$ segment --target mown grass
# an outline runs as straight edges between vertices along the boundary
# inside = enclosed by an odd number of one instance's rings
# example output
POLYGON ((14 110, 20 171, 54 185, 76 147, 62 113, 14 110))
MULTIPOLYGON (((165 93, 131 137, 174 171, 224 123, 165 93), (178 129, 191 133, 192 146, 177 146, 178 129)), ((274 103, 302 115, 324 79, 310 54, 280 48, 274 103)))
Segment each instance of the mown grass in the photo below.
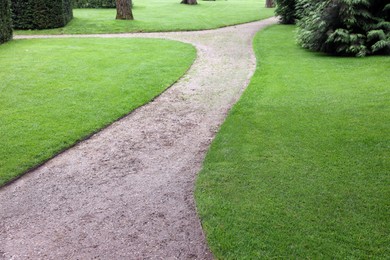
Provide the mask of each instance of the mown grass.
POLYGON ((196 52, 193 46, 175 41, 144 39, 85 39, 38 39, 36 40, 16 40, 0 46, 0 184, 2 185, 26 171, 93 133, 136 108, 146 103, 159 94, 183 75, 195 59, 196 52))
POLYGON ((111 33, 134 32, 169 31, 196 30, 215 28, 258 20, 270 17, 274 15, 274 9, 265 8, 264 0, 231 0, 205 1, 199 0, 199 5, 193 6, 180 4, 180 0, 144 0, 139 2, 135 0, 134 5, 133 13, 135 17, 134 21, 115 20, 116 9, 74 9, 74 18, 66 27, 62 28, 47 30, 40 30, 26 31, 28 30, 15 31, 15 34, 71 34, 94 33, 111 33))
POLYGON ((213 143, 197 181, 196 192, 197 205, 210 247, 218 259, 257 259, 270 258, 293 259, 387 259, 390 254, 390 91, 390 57, 348 58, 337 58, 309 52, 297 47, 294 42, 294 27, 278 25, 264 30, 257 35, 254 42, 259 65, 250 85, 240 100, 233 108, 213 143))

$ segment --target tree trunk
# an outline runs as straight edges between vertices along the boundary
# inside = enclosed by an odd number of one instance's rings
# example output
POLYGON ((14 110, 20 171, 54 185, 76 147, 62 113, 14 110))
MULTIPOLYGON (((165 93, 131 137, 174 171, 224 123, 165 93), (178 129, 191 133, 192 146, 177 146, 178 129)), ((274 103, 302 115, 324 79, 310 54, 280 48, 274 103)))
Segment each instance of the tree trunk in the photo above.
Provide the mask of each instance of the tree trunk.
POLYGON ((123 20, 134 20, 134 18, 132 12, 132 0, 116 0, 116 8, 117 12, 116 19, 123 20))
POLYGON ((271 8, 275 7, 275 5, 274 0, 266 0, 265 7, 267 8, 271 8))
POLYGON ((197 4, 197 0, 182 0, 181 4, 196 5, 197 4))

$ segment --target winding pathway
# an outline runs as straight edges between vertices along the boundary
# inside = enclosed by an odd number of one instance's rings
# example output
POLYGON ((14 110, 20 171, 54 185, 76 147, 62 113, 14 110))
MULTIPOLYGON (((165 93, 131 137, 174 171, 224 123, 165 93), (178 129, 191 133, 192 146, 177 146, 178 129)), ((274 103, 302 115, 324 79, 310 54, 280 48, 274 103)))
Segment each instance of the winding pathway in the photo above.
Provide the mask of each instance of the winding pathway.
POLYGON ((230 108, 237 100, 247 85, 255 69, 256 62, 252 49, 252 39, 256 32, 263 27, 276 22, 275 17, 262 21, 208 31, 136 34, 46 36, 51 37, 153 37, 177 40, 195 45, 198 51, 198 58, 184 77, 152 102, 142 107, 90 138, 54 158, 39 168, 0 190, 0 259, 211 259, 212 255, 209 250, 197 215, 193 195, 195 177, 200 170, 206 152, 215 134, 230 108))

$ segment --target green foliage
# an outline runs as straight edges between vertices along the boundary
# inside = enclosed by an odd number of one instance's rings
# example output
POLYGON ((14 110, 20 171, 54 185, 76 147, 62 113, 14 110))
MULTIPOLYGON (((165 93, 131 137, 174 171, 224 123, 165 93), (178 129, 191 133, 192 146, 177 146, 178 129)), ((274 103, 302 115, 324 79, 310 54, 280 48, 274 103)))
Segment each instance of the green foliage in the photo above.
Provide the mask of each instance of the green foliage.
POLYGON ((302 47, 335 55, 352 56, 364 56, 372 54, 390 54, 390 36, 389 5, 385 5, 385 1, 377 0, 328 0, 313 2, 308 9, 309 0, 299 0, 298 8, 301 18, 298 23, 299 27, 297 39, 299 43, 302 47))
POLYGON ((324 1, 322 0, 297 0, 295 8, 296 8, 296 14, 297 20, 301 19, 306 16, 308 16, 311 12, 315 10, 316 6, 322 2, 324 1))
POLYGON ((65 26, 73 17, 72 7, 71 0, 12 0, 12 13, 13 27, 16 29, 41 29, 56 28, 65 26))
POLYGON ((8 0, 2 0, 0 3, 0 44, 10 40, 12 37, 11 17, 10 6, 10 1, 8 0))
POLYGON ((280 16, 280 19, 281 23, 286 24, 294 24, 297 17, 296 10, 296 0, 276 0, 276 2, 277 6, 275 11, 276 15, 280 16))
POLYGON ((390 91, 390 63, 388 57, 342 58, 309 52, 294 44, 294 26, 277 25, 261 31, 254 40, 254 47, 259 64, 250 84, 239 101, 232 109, 213 142, 197 181, 195 196, 199 213, 211 249, 216 259, 387 259, 390 254, 390 223, 389 219, 390 203, 390 91))
POLYGON ((179 42, 157 39, 36 39, 34 40, 15 40, 0 47, 0 186, 10 180, 95 132, 157 96, 184 74, 196 57, 196 52, 193 46, 179 42))
POLYGON ((115 8, 116 6, 116 1, 114 0, 73 0, 73 8, 115 8))

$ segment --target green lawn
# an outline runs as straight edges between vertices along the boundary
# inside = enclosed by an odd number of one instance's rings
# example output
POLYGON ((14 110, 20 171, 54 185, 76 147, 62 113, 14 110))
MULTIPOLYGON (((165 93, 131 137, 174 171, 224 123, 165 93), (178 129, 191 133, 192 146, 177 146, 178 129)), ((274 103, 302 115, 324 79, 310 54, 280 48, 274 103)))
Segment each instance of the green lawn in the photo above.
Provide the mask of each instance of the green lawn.
POLYGON ((218 259, 261 259, 265 258, 296 259, 388 259, 390 255, 390 63, 390 57, 340 58, 326 56, 306 51, 295 45, 293 27, 280 25, 268 28, 258 34, 254 41, 257 58, 260 62, 249 87, 230 113, 213 143, 197 182, 196 191, 197 205, 210 247, 218 259))
POLYGON ((69 34, 92 33, 110 33, 133 32, 146 31, 144 32, 157 31, 170 31, 193 30, 208 29, 215 28, 258 20, 270 17, 274 15, 274 9, 265 8, 264 0, 229 0, 207 1, 199 0, 198 5, 192 6, 180 4, 180 0, 145 0, 134 2, 135 6, 133 12, 135 19, 134 21, 127 21, 115 20, 116 9, 74 9, 74 18, 66 27, 57 29, 36 31, 16 31, 15 34, 69 34))
POLYGON ((16 177, 30 168, 40 164, 54 155, 95 132, 138 107, 148 102, 167 88, 185 73, 195 58, 196 52, 193 46, 175 41, 143 39, 41 39, 39 40, 15 40, 0 46, 0 184, 1 185, 16 177))

